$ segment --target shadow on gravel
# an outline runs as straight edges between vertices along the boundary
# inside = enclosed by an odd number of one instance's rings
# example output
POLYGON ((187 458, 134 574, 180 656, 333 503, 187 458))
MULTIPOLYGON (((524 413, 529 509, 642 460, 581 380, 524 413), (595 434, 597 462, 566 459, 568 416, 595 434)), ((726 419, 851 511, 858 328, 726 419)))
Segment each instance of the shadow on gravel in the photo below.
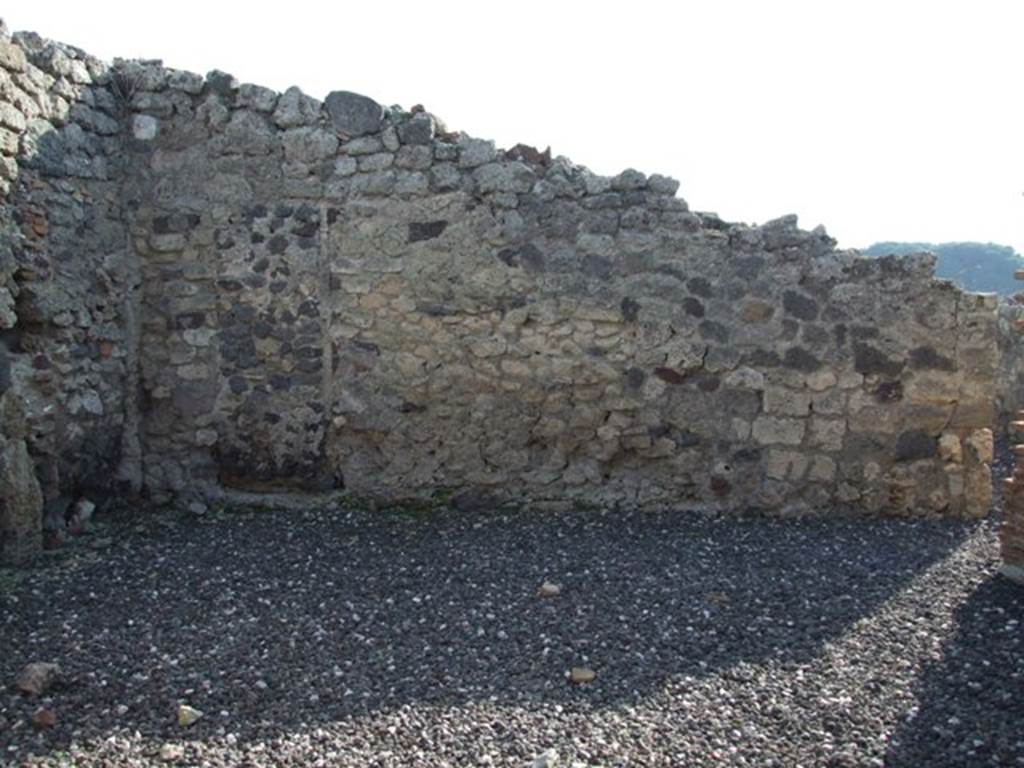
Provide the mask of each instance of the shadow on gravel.
MULTIPOLYGON (((959 545, 973 526, 949 522, 718 520, 686 514, 569 513, 414 517, 396 515, 267 513, 208 518, 150 535, 130 533, 96 561, 71 570, 51 568, 32 573, 21 587, 0 595, 0 677, 9 682, 26 661, 59 661, 70 681, 51 698, 59 723, 28 747, 37 753, 62 748, 74 737, 79 743, 135 730, 150 739, 219 739, 228 731, 244 742, 413 705, 427 707, 483 705, 560 706, 584 712, 636 703, 684 676, 705 676, 744 663, 805 661, 959 545), (207 715, 184 733, 173 721, 179 701, 201 709, 207 715), (574 686, 565 681, 568 669, 581 664, 597 671, 592 685, 574 686), (541 600, 535 592, 545 578, 563 585, 560 597, 541 600)), ((962 647, 924 683, 947 692, 949 679, 985 682, 980 670, 958 666, 960 658, 978 659, 990 651, 971 648, 975 622, 986 622, 990 605, 1016 611, 1006 588, 994 582, 965 608, 962 647)), ((982 727, 983 694, 965 688, 951 707, 965 723, 952 729, 956 735, 982 727)), ((903 734, 905 759, 947 713, 938 703, 903 734)), ((0 694, 0 721, 24 724, 38 705, 8 691, 0 694)), ((27 725, 19 731, 0 730, 0 746, 13 737, 27 747, 27 725)))
POLYGON ((956 633, 940 650, 941 656, 920 674, 915 691, 919 704, 913 715, 894 734, 885 765, 890 767, 1000 765, 1017 765, 1024 738, 1020 725, 1024 716, 1024 597, 1020 587, 997 575, 982 584, 955 613, 956 633))

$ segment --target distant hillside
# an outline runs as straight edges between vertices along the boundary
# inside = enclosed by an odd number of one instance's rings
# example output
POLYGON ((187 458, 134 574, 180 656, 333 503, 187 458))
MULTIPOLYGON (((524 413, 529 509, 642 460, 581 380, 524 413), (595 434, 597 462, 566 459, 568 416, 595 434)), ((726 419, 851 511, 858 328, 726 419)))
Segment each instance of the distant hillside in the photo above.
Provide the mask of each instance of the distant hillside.
POLYGON ((936 276, 952 280, 967 290, 979 292, 994 292, 1006 296, 1019 292, 1024 285, 1014 280, 1013 274, 1016 269, 1024 268, 1024 259, 1010 247, 989 243, 966 242, 937 244, 918 242, 879 242, 861 251, 866 255, 877 256, 929 251, 937 255, 936 276))

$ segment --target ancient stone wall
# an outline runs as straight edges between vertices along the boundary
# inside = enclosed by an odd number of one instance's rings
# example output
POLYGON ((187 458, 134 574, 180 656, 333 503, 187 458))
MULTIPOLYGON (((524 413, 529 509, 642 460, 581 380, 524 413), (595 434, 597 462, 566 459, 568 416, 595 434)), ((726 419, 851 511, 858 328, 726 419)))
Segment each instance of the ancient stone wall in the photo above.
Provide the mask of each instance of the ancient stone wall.
POLYGON ((1024 430, 1024 376, 1024 306, 1020 303, 1024 296, 1019 293, 1000 305, 998 315, 998 337, 1000 352, 1000 373, 997 391, 1000 408, 1000 427, 1006 429, 1014 460, 1010 475, 1003 482, 1002 507, 1003 517, 1000 532, 1001 553, 1003 560, 1002 573, 1017 582, 1024 583, 1024 448, 1021 443, 1024 430))
POLYGON ((1024 337, 1019 323, 1024 322, 1024 306, 1015 299, 1001 300, 998 310, 997 319, 999 359, 999 371, 996 390, 997 404, 1000 416, 997 422, 1000 428, 1005 428, 1007 422, 1016 418, 1016 412, 1024 407, 1024 337))
MULTIPOLYGON (((933 279, 931 257, 867 259, 839 250, 823 230, 801 231, 792 216, 753 228, 689 210, 671 179, 628 170, 611 179, 525 146, 509 150, 452 132, 426 111, 382 107, 366 97, 336 91, 322 104, 294 88, 281 95, 216 72, 203 77, 144 62, 120 63, 111 71, 73 50, 24 37, 3 46, 7 233, 12 235, 8 327, 13 326, 17 386, 32 429, 26 444, 41 468, 56 456, 57 490, 98 477, 140 484, 156 500, 221 490, 343 490, 357 499, 440 498, 462 506, 516 500, 784 511, 856 509, 897 514, 980 514, 987 510, 996 358, 994 301, 933 279)), ((44 492, 55 483, 40 469, 44 492)))
POLYGON ((43 497, 49 528, 60 529, 69 504, 76 495, 106 493, 138 487, 138 446, 129 427, 135 418, 134 356, 138 345, 132 335, 131 295, 137 282, 121 201, 122 178, 120 163, 124 109, 111 89, 107 66, 75 49, 27 34, 10 41, 5 28, 0 31, 0 358, 0 390, 6 422, 2 463, 5 549, 20 550, 22 538, 37 547, 41 515, 26 501, 43 497))
POLYGON ((324 106, 293 89, 281 96, 216 74, 206 80, 168 72, 133 99, 138 175, 147 177, 132 229, 144 274, 143 383, 151 406, 144 419, 147 485, 179 492, 199 478, 241 488, 331 488, 387 498, 475 490, 480 496, 801 510, 851 505, 871 510, 979 513, 987 501, 994 351, 994 302, 931 279, 931 259, 869 260, 837 251, 823 231, 801 232, 790 217, 753 229, 690 212, 670 179, 628 171, 611 180, 525 148, 501 153, 489 142, 449 134, 427 113, 386 110, 365 98, 338 92, 324 106))

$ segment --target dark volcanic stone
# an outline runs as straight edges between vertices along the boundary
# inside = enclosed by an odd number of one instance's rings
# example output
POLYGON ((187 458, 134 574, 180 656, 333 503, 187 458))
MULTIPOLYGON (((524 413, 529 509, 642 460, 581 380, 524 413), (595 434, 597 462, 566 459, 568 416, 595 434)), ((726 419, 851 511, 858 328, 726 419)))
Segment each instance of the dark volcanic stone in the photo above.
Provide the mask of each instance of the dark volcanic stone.
POLYGON ((408 226, 408 242, 413 243, 433 239, 438 237, 447 229, 448 222, 444 220, 424 222, 410 222, 408 226))
POLYGON ((221 229, 217 229, 214 234, 214 239, 216 247, 220 250, 227 250, 235 245, 234 237, 230 231, 221 229))
POLYGON ((313 238, 319 230, 319 222, 315 220, 311 221, 301 221, 301 220, 292 225, 291 233, 301 238, 313 238))
POLYGON ((854 344, 855 370, 859 373, 866 375, 878 374, 892 377, 898 375, 904 368, 904 362, 891 359, 875 347, 859 342, 854 344))
POLYGON ((758 275, 764 266, 764 258, 757 256, 749 256, 733 259, 733 263, 737 277, 747 280, 752 280, 758 275))
POLYGON ((346 91, 334 91, 326 97, 324 104, 335 130, 350 137, 355 137, 376 132, 380 130, 384 115, 384 110, 382 106, 368 97, 346 91))
POLYGON ((602 280, 606 280, 611 276, 612 268, 611 262, 606 258, 592 254, 587 254, 582 258, 581 266, 583 274, 602 280))
POLYGON ((812 372, 818 370, 821 366, 820 360, 814 355, 808 351, 800 347, 794 347, 787 349, 783 359, 783 363, 786 367, 805 372, 812 372))
POLYGON ((699 435, 688 430, 682 430, 675 434, 672 438, 678 447, 683 449, 695 447, 700 445, 702 441, 699 435))
POLYGON ((545 265, 544 255, 539 248, 531 243, 526 243, 522 245, 505 248, 498 252, 497 257, 511 267, 521 268, 534 272, 543 270, 545 265))
POLYGON ((809 321, 816 320, 818 313, 818 305, 816 301, 795 291, 789 290, 784 292, 783 297, 783 307, 787 313, 801 320, 809 321))
POLYGON ((831 337, 828 331, 820 325, 812 324, 808 323, 803 326, 801 334, 801 339, 807 344, 820 348, 829 344, 831 337))
POLYGON ((904 432, 898 437, 895 450, 895 457, 897 461, 909 461, 933 458, 937 453, 938 442, 935 437, 922 430, 909 430, 904 432))
POLYGON ((686 284, 687 288, 692 294, 705 298, 711 298, 713 295, 713 290, 710 281, 701 277, 695 277, 687 280, 686 284))
POLYGON ((646 379, 646 374, 642 369, 635 367, 629 369, 625 372, 626 384, 635 390, 641 387, 646 379))
POLYGON ((733 462, 740 463, 747 463, 758 462, 761 460, 762 452, 760 448, 754 447, 746 447, 735 451, 732 455, 733 462))
POLYGON ((657 367, 653 372, 656 377, 670 384, 675 385, 683 384, 686 380, 686 375, 672 368, 666 367, 657 367))
POLYGON ((0 340, 0 396, 10 387, 11 381, 11 368, 9 355, 6 344, 0 340))
POLYGON ((910 363, 912 368, 919 369, 927 369, 947 371, 954 371, 956 368, 954 361, 940 354, 932 346, 921 346, 910 351, 910 363))
POLYGON ((729 494, 732 488, 731 483, 725 478, 721 476, 715 475, 710 478, 710 489, 717 497, 723 497, 729 494))
POLYGON ((875 389, 873 393, 875 398, 880 402, 894 402, 902 400, 904 391, 902 381, 885 381, 880 383, 875 389))
POLYGON ((426 114, 418 114, 408 121, 399 125, 397 130, 400 141, 404 144, 410 144, 417 145, 430 143, 434 136, 435 128, 434 118, 426 114))
POLYGON ((620 307, 624 319, 628 322, 633 322, 637 320, 640 308, 640 304, 630 297, 626 297, 621 300, 620 307))
POLYGON ((719 342, 725 345, 729 340, 729 329, 724 325, 715 321, 709 320, 704 320, 697 326, 701 336, 705 339, 719 342))
POLYGON ((686 297, 683 301, 683 308, 686 313, 694 317, 701 318, 705 316, 705 310, 703 304, 697 299, 693 297, 686 297))
POLYGON ((853 338, 860 340, 871 339, 877 338, 880 335, 877 327, 872 326, 854 325, 850 331, 853 338))
POLYGON ((781 359, 777 353, 771 350, 757 348, 745 354, 743 358, 743 364, 756 368, 775 367, 782 364, 781 359))
POLYGON ((706 373, 700 373, 695 378, 696 385, 701 391, 708 392, 713 392, 719 389, 721 382, 720 378, 714 374, 706 373))
POLYGON ((185 313, 178 315, 175 319, 175 328, 180 330, 195 329, 202 327, 205 321, 205 313, 201 312, 193 312, 191 313, 185 313))
POLYGON ((272 254, 279 255, 284 253, 287 247, 288 242, 286 237, 282 235, 276 235, 270 239, 268 243, 268 248, 272 254))
POLYGON ((181 213, 164 216, 159 216, 153 219, 153 231, 157 234, 182 233, 188 233, 197 227, 200 221, 200 216, 197 214, 188 214, 181 213))
POLYGON ((551 160, 551 150, 549 146, 544 152, 542 152, 531 146, 520 143, 507 150, 505 154, 508 159, 521 161, 528 164, 546 166, 550 164, 551 160))
POLYGON ((206 84, 211 92, 223 98, 231 97, 238 88, 239 84, 236 78, 228 73, 218 70, 212 70, 206 76, 206 84))

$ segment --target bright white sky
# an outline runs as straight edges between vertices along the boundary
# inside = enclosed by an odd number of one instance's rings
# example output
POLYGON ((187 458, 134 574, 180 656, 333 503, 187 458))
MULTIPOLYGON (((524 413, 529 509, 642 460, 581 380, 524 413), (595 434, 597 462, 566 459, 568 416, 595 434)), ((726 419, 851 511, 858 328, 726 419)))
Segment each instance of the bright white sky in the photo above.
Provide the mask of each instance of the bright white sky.
POLYGON ((214 67, 281 91, 294 83, 319 99, 335 88, 362 92, 386 104, 423 104, 454 129, 495 140, 505 147, 521 142, 551 149, 606 175, 631 167, 678 177, 682 195, 695 210, 714 210, 728 220, 761 222, 792 211, 808 229, 822 222, 844 247, 862 247, 878 240, 989 240, 1024 250, 1024 7, 1020 0, 870 0, 651 2, 423 1, 274 2, 43 0, 10 4, 2 13, 11 30, 27 29, 83 48, 102 58, 162 58, 166 65, 205 73, 214 67))

